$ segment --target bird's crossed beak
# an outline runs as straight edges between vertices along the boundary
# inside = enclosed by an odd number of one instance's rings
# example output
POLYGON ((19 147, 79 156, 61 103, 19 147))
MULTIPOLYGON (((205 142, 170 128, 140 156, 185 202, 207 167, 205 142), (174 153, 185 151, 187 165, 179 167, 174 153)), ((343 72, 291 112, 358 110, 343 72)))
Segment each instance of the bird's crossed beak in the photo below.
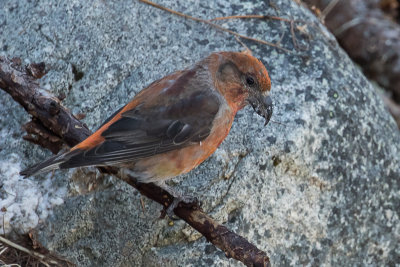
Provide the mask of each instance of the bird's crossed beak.
POLYGON ((269 122, 272 115, 273 111, 272 99, 268 96, 264 96, 261 94, 257 94, 248 98, 248 101, 253 108, 257 114, 265 118, 265 124, 266 126, 269 122))

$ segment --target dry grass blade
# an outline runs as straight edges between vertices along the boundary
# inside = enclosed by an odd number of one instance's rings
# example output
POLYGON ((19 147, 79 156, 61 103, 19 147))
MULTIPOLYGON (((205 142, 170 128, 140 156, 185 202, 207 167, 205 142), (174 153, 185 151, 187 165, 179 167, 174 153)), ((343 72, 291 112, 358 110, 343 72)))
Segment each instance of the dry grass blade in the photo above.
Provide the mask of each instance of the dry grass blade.
POLYGON ((248 46, 241 41, 239 37, 235 36, 236 41, 240 43, 248 54, 252 55, 252 51, 248 48, 248 46))
POLYGON ((54 260, 50 259, 44 255, 39 253, 35 251, 30 250, 11 241, 4 237, 0 236, 0 242, 1 242, 6 245, 13 248, 25 253, 39 260, 40 262, 41 263, 46 266, 50 266, 50 264, 59 266, 59 262, 58 262, 54 260))
POLYGON ((320 18, 323 22, 325 20, 326 16, 330 13, 340 0, 334 0, 330 1, 328 5, 326 7, 322 12, 320 16, 320 18))
POLYGON ((233 16, 219 17, 209 20, 212 21, 224 20, 233 19, 266 19, 277 20, 287 22, 292 22, 290 21, 292 20, 288 19, 274 16, 266 15, 235 15, 233 16))

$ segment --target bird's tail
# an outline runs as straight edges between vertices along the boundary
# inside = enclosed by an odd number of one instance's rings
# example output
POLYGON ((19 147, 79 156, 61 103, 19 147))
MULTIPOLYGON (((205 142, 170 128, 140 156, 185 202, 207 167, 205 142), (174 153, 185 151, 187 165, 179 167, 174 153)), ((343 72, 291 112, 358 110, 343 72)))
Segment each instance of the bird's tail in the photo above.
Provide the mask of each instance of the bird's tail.
POLYGON ((59 168, 61 164, 66 162, 67 161, 75 154, 74 151, 68 151, 70 152, 63 153, 59 155, 56 155, 42 162, 36 164, 20 172, 20 175, 27 177, 51 171, 59 168))

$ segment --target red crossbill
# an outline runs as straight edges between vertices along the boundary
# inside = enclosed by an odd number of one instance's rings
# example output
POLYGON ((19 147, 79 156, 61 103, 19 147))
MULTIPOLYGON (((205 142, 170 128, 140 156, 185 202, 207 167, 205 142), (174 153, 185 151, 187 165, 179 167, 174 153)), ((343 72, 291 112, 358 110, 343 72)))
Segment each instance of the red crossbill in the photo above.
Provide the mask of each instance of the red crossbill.
POLYGON ((269 94, 271 83, 267 70, 260 61, 248 53, 238 52, 216 52, 190 67, 166 76, 154 82, 140 92, 127 104, 115 113, 102 124, 99 129, 85 140, 73 147, 68 151, 31 167, 21 172, 25 177, 60 168, 63 169, 86 166, 115 166, 127 168, 137 177, 140 182, 159 182, 190 171, 201 163, 213 153, 229 133, 236 113, 248 104, 252 106, 258 114, 264 117, 267 125, 272 114, 272 102, 269 94))

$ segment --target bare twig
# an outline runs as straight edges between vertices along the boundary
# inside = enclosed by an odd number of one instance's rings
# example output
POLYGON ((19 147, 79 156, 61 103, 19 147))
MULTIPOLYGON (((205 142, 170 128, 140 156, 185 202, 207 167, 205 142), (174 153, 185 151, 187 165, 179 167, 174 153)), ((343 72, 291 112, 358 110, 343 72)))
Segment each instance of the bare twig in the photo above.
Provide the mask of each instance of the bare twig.
MULTIPOLYGON (((236 15, 232 16, 219 17, 209 20, 210 21, 222 20, 239 19, 268 19, 281 21, 290 23, 290 32, 292 37, 292 41, 294 46, 296 50, 307 50, 308 48, 304 46, 300 46, 297 40, 295 33, 295 27, 296 23, 301 22, 305 22, 301 20, 296 20, 283 18, 274 16, 264 15, 236 15)), ((280 46, 281 40, 283 39, 284 33, 285 32, 283 32, 279 41, 275 43, 275 45, 280 46)))
POLYGON ((34 121, 31 121, 23 125, 23 129, 28 133, 27 135, 23 136, 23 139, 31 142, 35 144, 39 144, 53 152, 54 154, 58 153, 61 149, 64 143, 60 138, 56 136, 45 128, 42 124, 34 121))
MULTIPOLYGON (((37 107, 35 104, 39 98, 45 103, 52 101, 55 97, 49 93, 41 94, 41 90, 38 85, 29 74, 13 67, 10 60, 0 57, 0 87, 13 96, 15 100, 21 104, 35 118, 39 119, 46 128, 70 146, 72 146, 84 140, 91 132, 84 127, 71 127, 63 128, 58 125, 59 121, 56 118, 60 112, 55 114, 50 111, 54 109, 65 112, 63 124, 76 125, 76 120, 67 109, 63 107, 59 101, 53 101, 54 105, 49 105, 42 107, 37 107), (12 73, 14 79, 8 79, 12 73), (25 96, 31 96, 27 100, 25 96)), ((269 266, 269 259, 267 255, 245 239, 219 224, 206 214, 196 205, 187 205, 181 203, 174 209, 174 213, 198 231, 217 247, 224 251, 227 257, 231 257, 242 262, 248 266, 269 266)), ((134 178, 125 175, 121 175, 118 169, 111 167, 100 167, 101 171, 111 174, 123 180, 138 190, 142 194, 164 206, 166 208, 174 201, 174 197, 161 188, 151 183, 147 184, 138 183, 134 178)))
POLYGON ((138 0, 140 1, 147 4, 157 8, 171 13, 178 16, 184 17, 184 18, 203 23, 207 24, 217 29, 222 31, 227 32, 235 36, 245 39, 270 46, 288 53, 292 53, 293 52, 289 50, 271 42, 255 38, 240 34, 236 32, 211 22, 211 21, 195 17, 167 8, 155 3, 148 0, 138 0))
POLYGON ((291 22, 292 20, 275 16, 265 15, 233 15, 235 16, 231 16, 219 17, 211 19, 210 21, 224 20, 233 19, 264 19, 277 20, 287 22, 291 22))

